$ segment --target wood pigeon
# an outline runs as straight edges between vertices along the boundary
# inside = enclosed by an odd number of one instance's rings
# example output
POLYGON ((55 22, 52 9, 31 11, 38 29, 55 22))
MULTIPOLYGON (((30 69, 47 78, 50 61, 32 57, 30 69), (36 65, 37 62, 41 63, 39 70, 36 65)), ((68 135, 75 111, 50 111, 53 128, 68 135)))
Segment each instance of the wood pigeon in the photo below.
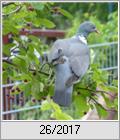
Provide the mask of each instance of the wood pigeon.
POLYGON ((89 66, 90 62, 90 53, 89 49, 87 45, 87 38, 89 34, 93 32, 97 32, 98 34, 98 31, 93 23, 89 21, 86 21, 81 24, 75 36, 65 39, 58 39, 53 45, 53 46, 50 51, 48 57, 48 62, 50 63, 54 63, 55 61, 57 65, 55 66, 56 68, 56 75, 55 90, 55 94, 54 98, 53 98, 55 102, 61 105, 67 106, 65 105, 70 105, 71 101, 71 99, 69 99, 69 103, 66 104, 65 101, 67 100, 63 99, 63 97, 67 98, 68 94, 67 93, 68 88, 70 88, 72 89, 73 84, 78 83, 84 75, 86 72, 89 66), (65 56, 65 61, 67 57, 67 60, 63 67, 61 63, 59 65, 59 58, 63 57, 61 56, 65 56), (61 72, 60 77, 58 76, 57 72, 61 72), (58 100, 62 100, 64 101, 60 104, 58 100), (69 73, 69 77, 65 75, 68 73, 66 71, 69 73), (65 86, 61 86, 63 83, 64 85, 65 86), (62 71, 61 69, 60 67, 62 67, 62 71), (67 68, 67 70, 66 70, 66 66, 67 68), (59 86, 59 84, 60 85, 60 89, 59 86), (56 95, 57 92, 57 97, 56 95), (62 95, 65 94, 67 95, 62 95), (59 52, 61 53, 58 53, 59 52), (69 70, 68 69, 69 67, 69 70))

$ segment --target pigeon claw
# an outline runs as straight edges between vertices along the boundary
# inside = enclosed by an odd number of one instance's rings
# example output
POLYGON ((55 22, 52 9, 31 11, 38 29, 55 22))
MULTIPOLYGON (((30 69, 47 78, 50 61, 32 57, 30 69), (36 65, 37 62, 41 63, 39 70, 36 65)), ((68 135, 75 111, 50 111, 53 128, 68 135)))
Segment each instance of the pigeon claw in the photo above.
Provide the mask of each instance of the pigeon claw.
POLYGON ((73 75, 69 78, 68 79, 65 84, 68 88, 69 87, 73 85, 79 78, 77 76, 73 75))
POLYGON ((66 60, 62 57, 60 57, 60 58, 54 61, 53 64, 54 65, 60 64, 64 64, 66 60))

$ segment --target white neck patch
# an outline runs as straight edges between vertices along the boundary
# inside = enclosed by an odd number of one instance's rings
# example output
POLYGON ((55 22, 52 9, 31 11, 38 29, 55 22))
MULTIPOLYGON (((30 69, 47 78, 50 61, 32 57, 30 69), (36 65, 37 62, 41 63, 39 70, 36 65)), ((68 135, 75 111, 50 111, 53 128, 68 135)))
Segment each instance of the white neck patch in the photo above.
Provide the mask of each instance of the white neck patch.
POLYGON ((79 34, 78 38, 80 41, 87 45, 87 41, 85 37, 80 35, 79 34))
POLYGON ((73 36, 72 38, 77 38, 83 43, 87 45, 87 41, 85 37, 81 35, 77 36, 73 36))

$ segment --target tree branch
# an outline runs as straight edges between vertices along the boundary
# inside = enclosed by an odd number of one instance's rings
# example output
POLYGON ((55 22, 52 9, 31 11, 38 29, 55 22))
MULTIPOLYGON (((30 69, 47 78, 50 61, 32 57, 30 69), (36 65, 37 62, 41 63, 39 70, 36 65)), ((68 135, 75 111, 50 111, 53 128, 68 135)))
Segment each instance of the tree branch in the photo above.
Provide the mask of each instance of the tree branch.
POLYGON ((103 106, 101 106, 103 105, 98 102, 92 97, 90 97, 93 101, 103 109, 106 111, 116 111, 114 109, 110 109, 106 108, 103 106))
POLYGON ((16 67, 17 65, 10 61, 6 59, 2 59, 3 61, 4 62, 16 67))
POLYGON ((106 91, 98 90, 91 90, 93 89, 79 87, 81 89, 87 90, 95 93, 95 92, 99 92, 107 94, 111 96, 111 97, 115 97, 113 95, 106 91))
MULTIPOLYGON (((47 76, 49 76, 49 74, 45 72, 39 70, 38 72, 47 76)), ((28 69, 31 71, 36 72, 36 70, 34 69, 28 69)))
MULTIPOLYGON (((13 66, 18 67, 17 65, 10 61, 6 59, 3 59, 3 62, 7 63, 13 66)), ((42 71, 38 71, 38 72, 47 76, 49 76, 49 74, 47 73, 42 71)), ((28 70, 36 72, 36 70, 34 69, 30 69, 28 70)))

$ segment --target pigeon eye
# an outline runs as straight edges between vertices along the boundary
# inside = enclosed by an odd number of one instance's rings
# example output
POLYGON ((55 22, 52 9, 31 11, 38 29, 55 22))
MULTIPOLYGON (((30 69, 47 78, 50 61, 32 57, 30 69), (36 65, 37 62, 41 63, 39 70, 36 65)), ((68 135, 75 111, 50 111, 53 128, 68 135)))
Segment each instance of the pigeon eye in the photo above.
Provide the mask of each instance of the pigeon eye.
POLYGON ((95 29, 95 26, 91 27, 94 29, 95 29))

